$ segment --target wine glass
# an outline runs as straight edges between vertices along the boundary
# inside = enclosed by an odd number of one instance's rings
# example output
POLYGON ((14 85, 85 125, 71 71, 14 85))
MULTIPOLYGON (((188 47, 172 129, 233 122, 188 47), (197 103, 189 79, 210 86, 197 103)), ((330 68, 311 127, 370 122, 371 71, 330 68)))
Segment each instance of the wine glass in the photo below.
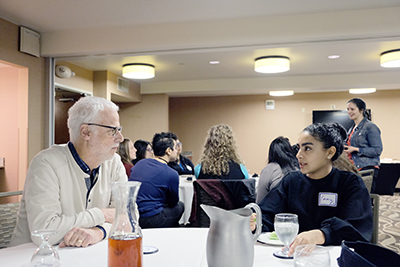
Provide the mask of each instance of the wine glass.
POLYGON ((330 255, 328 249, 325 247, 317 245, 301 245, 296 247, 294 255, 294 266, 297 267, 311 267, 315 266, 322 267, 330 267, 330 255))
POLYGON ((49 238, 58 232, 55 230, 49 230, 43 229, 45 230, 36 230, 32 232, 32 236, 41 238, 41 243, 34 253, 31 259, 31 266, 41 266, 56 267, 61 265, 59 256, 58 252, 54 248, 49 242, 49 238))
POLYGON ((274 224, 275 232, 280 240, 284 245, 284 249, 274 252, 273 255, 279 258, 289 259, 293 259, 293 256, 288 257, 289 246, 293 241, 297 235, 299 229, 298 220, 298 216, 295 214, 285 213, 275 214, 275 219, 274 224))

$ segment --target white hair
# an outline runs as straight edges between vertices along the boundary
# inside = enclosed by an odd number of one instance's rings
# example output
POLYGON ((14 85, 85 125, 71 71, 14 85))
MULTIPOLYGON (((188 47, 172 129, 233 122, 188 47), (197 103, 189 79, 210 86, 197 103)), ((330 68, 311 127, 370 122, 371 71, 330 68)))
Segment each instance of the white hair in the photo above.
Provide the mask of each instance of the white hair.
POLYGON ((99 97, 88 96, 80 98, 69 110, 68 113, 68 123, 67 121, 69 131, 70 139, 73 142, 77 140, 80 134, 80 126, 85 123, 95 123, 98 121, 99 113, 106 108, 108 108, 112 110, 119 111, 119 107, 112 102, 106 99, 99 97))

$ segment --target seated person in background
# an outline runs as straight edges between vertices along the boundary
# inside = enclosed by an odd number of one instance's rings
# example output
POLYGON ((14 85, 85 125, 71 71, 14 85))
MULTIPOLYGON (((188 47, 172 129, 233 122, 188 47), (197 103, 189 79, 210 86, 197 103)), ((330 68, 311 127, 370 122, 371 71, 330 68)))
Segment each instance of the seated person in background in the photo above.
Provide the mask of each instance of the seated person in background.
POLYGON ((153 158, 154 154, 153 155, 153 150, 151 145, 148 141, 142 140, 137 140, 136 142, 135 140, 134 146, 136 150, 136 157, 132 162, 134 166, 138 161, 139 161, 146 158, 153 158))
POLYGON ((358 175, 359 175, 358 169, 356 167, 348 158, 346 153, 342 153, 334 162, 333 160, 333 167, 340 170, 352 172, 358 175))
POLYGON ((191 160, 188 158, 181 155, 182 151, 182 144, 179 140, 175 134, 174 133, 173 138, 177 144, 177 155, 178 155, 176 160, 168 163, 169 166, 178 172, 179 175, 193 175, 194 173, 194 166, 191 160))
POLYGON ((257 192, 256 203, 259 203, 269 192, 273 187, 275 187, 284 176, 285 175, 294 170, 298 170, 298 161, 294 155, 292 148, 288 139, 281 136, 273 140, 270 145, 269 149, 268 160, 268 164, 262 171, 259 178, 259 182, 257 192))
POLYGON ((152 141, 155 158, 144 159, 138 162, 132 169, 129 181, 138 181, 142 183, 139 190, 137 198, 137 203, 140 215, 139 221, 139 225, 143 228, 172 227, 179 226, 179 221, 184 211, 184 204, 179 201, 179 177, 178 173, 167 165, 171 161, 176 160, 177 154, 177 147, 176 142, 172 137, 172 133, 167 133, 163 132, 155 134, 152 141))
POLYGON ((125 138, 119 145, 117 153, 120 155, 121 159, 126 171, 127 177, 129 177, 131 170, 133 166, 132 162, 136 157, 136 150, 131 140, 127 138, 125 138))
POLYGON ((11 242, 12 246, 33 241, 40 245, 40 241, 35 238, 31 239, 31 232, 40 229, 55 229, 58 233, 50 237, 49 242, 63 247, 67 246, 84 247, 94 244, 104 239, 109 231, 115 215, 115 209, 110 208, 111 198, 110 182, 127 181, 125 170, 119 155, 115 153, 119 144, 123 139, 119 120, 118 107, 110 101, 97 97, 83 97, 69 109, 68 125, 70 138, 70 142, 66 145, 55 145, 42 151, 33 158, 28 170, 16 227, 11 242))
POLYGON ((197 179, 248 179, 249 175, 247 169, 242 163, 238 154, 236 145, 236 141, 233 135, 233 131, 228 125, 220 124, 210 128, 204 146, 203 153, 201 157, 200 162, 195 168, 195 175, 197 179))
MULTIPOLYGON (((346 137, 346 130, 336 122, 332 124, 314 124, 305 128, 301 133, 298 140, 299 150, 297 157, 299 161, 300 171, 294 171, 285 176, 278 185, 269 192, 259 205, 262 211, 263 231, 274 231, 274 216, 278 213, 292 213, 298 215, 299 225, 299 233, 290 246, 289 255, 293 254, 296 246, 306 244, 331 245, 340 245, 342 240, 370 242, 372 237, 373 223, 371 203, 368 191, 360 177, 351 172, 341 171, 332 167, 332 162, 343 152, 343 141, 346 137)), ((254 231, 254 224, 250 224, 254 231)))

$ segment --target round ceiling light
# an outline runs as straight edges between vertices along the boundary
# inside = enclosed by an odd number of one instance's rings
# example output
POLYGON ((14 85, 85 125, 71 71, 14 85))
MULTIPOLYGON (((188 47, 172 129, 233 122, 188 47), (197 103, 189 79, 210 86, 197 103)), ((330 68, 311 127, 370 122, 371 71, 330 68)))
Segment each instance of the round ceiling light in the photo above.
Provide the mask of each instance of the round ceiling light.
POLYGON ((290 60, 288 57, 282 56, 267 56, 263 57, 260 57, 255 59, 255 65, 254 69, 256 72, 263 73, 278 73, 285 72, 289 70, 290 70, 290 60))
POLYGON ((122 76, 129 79, 149 79, 155 77, 155 68, 153 65, 141 63, 132 63, 128 64, 123 64, 122 76))
POLYGON ((381 53, 380 58, 380 64, 382 67, 389 68, 395 68, 400 67, 400 49, 395 49, 397 50, 392 50, 381 53))

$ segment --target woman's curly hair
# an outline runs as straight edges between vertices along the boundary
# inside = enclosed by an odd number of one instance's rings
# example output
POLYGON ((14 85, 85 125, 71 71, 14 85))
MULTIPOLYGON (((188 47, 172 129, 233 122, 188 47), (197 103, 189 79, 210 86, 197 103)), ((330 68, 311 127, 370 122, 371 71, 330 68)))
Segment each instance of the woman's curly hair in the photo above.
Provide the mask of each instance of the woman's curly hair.
POLYGON ((200 160, 203 173, 214 175, 218 175, 218 176, 229 173, 229 160, 240 164, 242 163, 237 151, 236 141, 233 135, 233 132, 229 125, 223 124, 219 124, 221 125, 216 125, 210 128, 204 146, 203 153, 200 160))

